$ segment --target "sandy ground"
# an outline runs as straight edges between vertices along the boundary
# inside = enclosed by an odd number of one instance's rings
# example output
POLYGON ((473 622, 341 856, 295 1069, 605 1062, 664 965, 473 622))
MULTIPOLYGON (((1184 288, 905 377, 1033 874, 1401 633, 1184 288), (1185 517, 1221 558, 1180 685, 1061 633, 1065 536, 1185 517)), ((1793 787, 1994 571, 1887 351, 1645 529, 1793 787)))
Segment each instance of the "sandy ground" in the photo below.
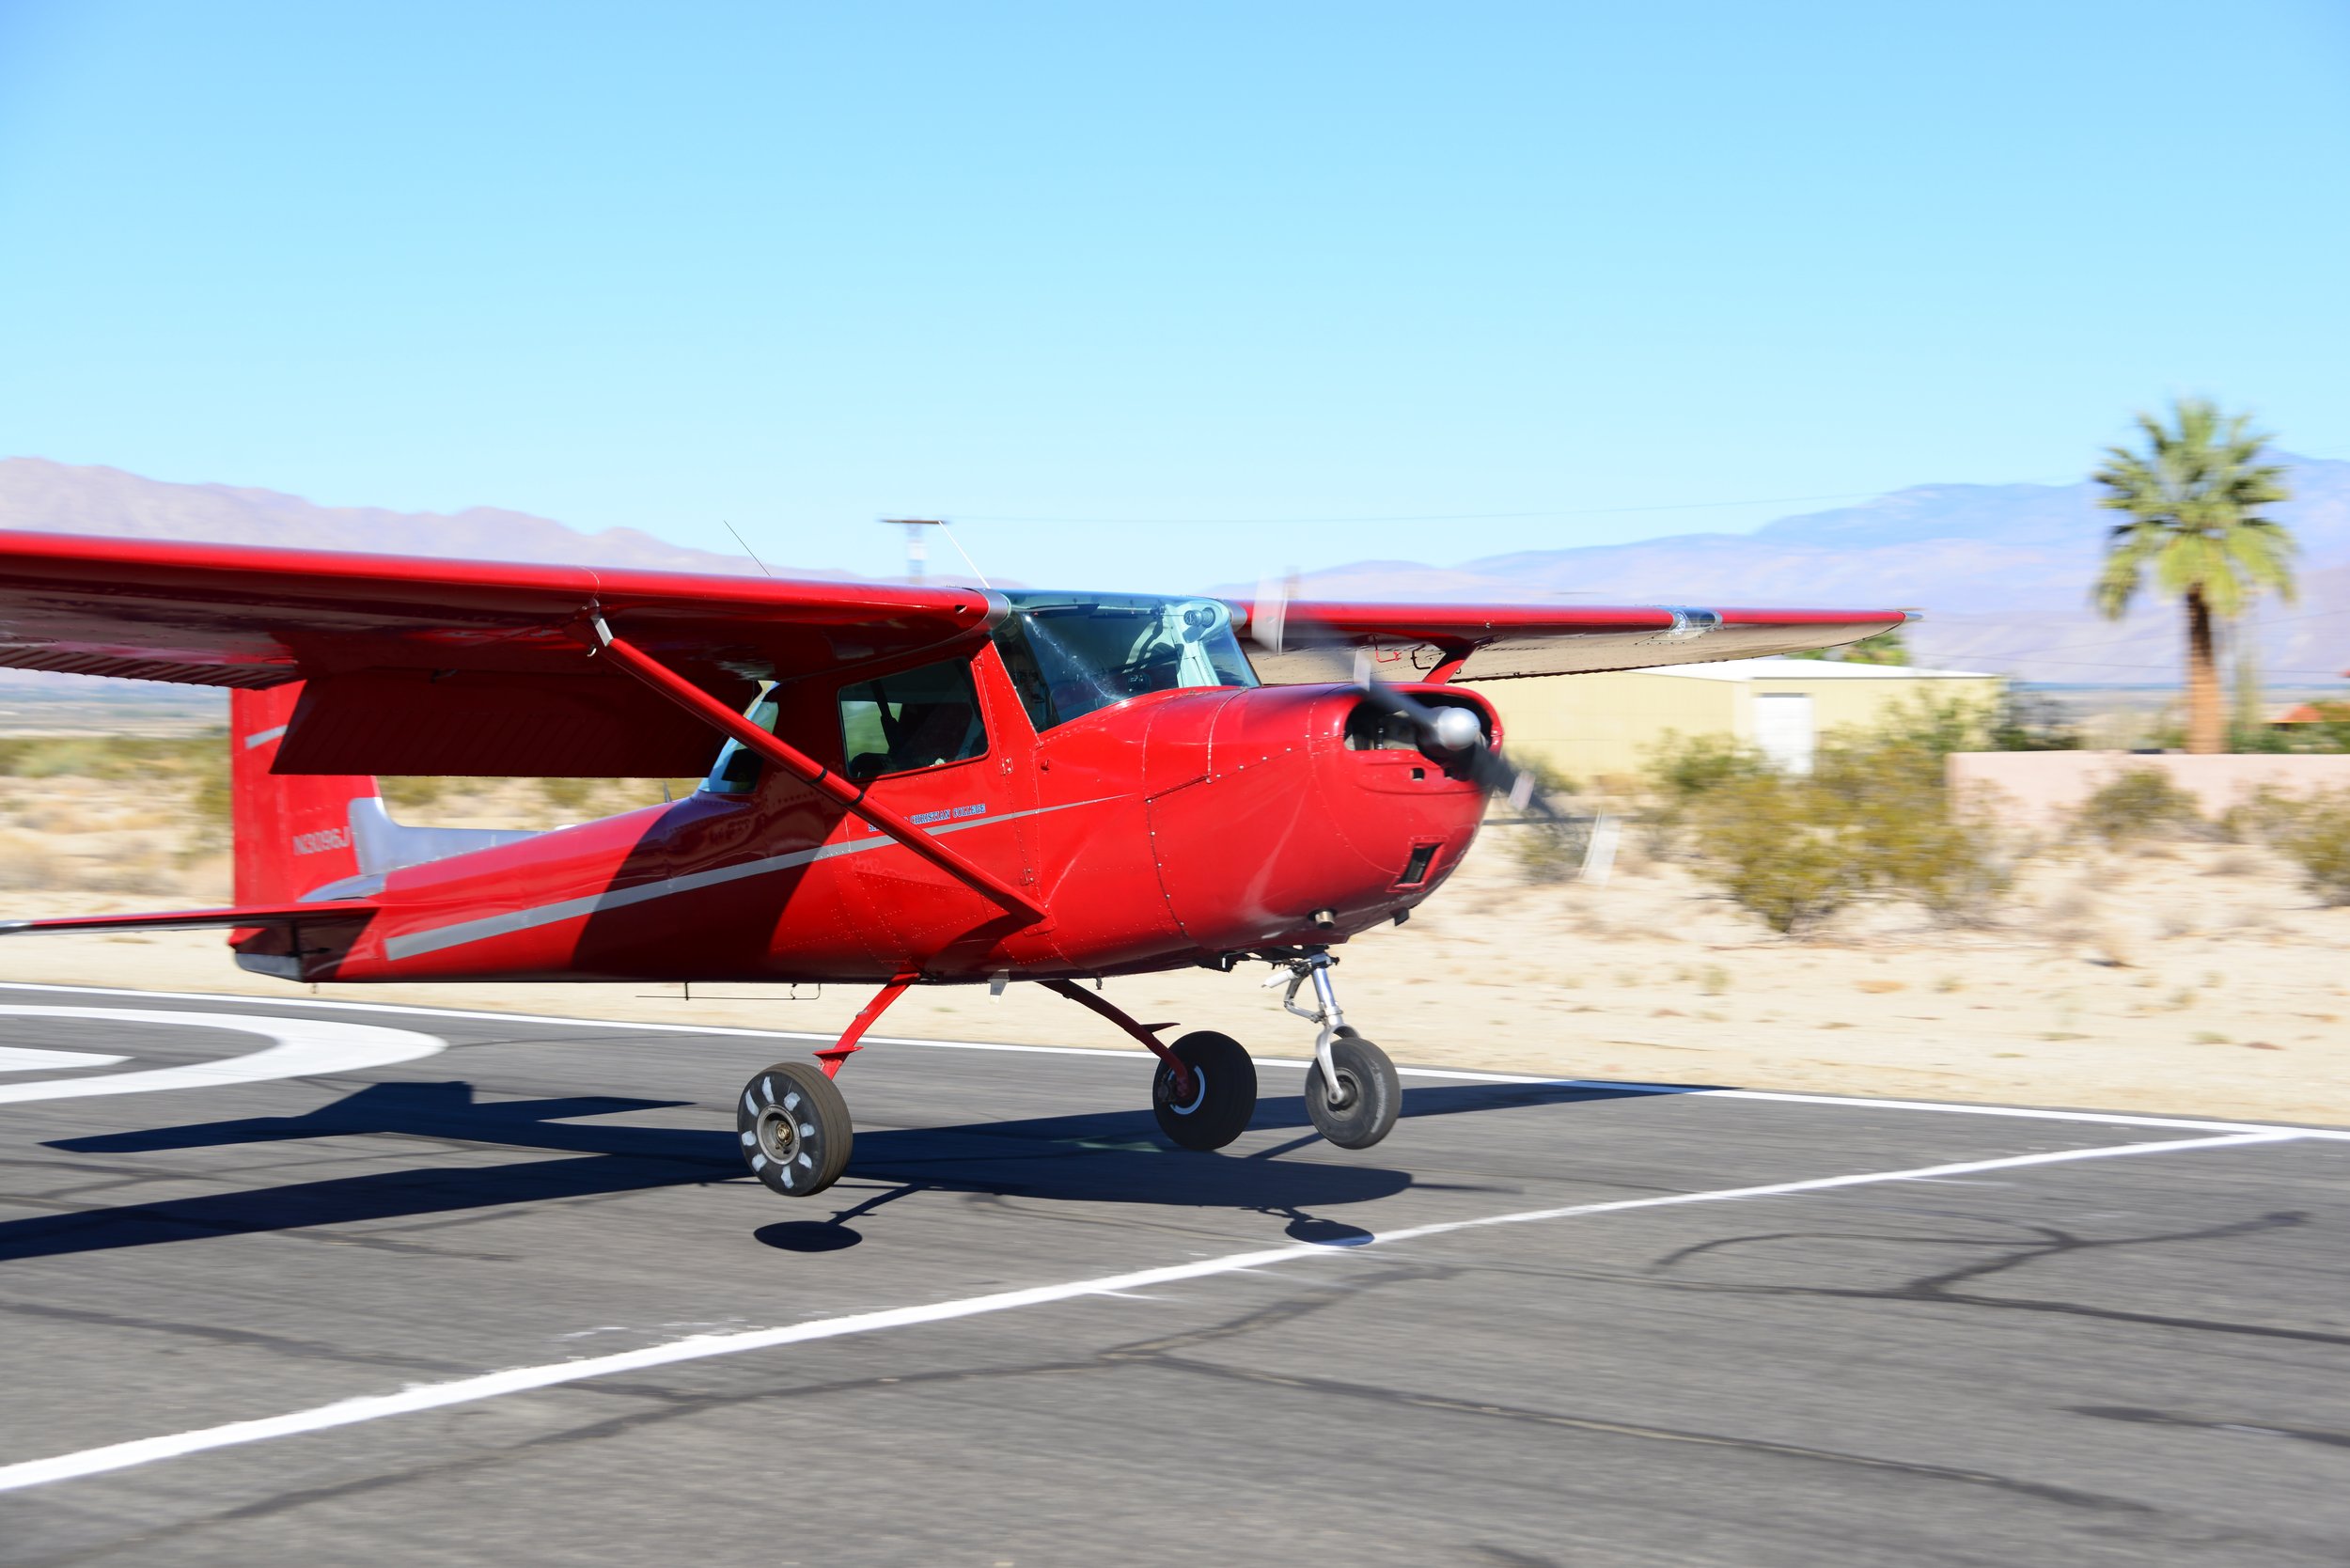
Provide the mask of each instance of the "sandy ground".
MULTIPOLYGON (((1349 943, 1337 979, 1351 1021, 1402 1062, 1651 1081, 2350 1124, 2350 908, 2320 908, 2282 863, 2257 848, 2187 840, 2116 852, 2060 849, 2029 863, 1995 927, 1942 930, 1897 904, 1860 908, 1810 939, 1782 939, 1631 840, 1606 886, 1530 885, 1519 871, 1507 828, 1496 828, 1411 922, 1349 943)), ((0 914, 13 917, 169 907, 226 899, 224 867, 175 859, 180 825, 127 787, 81 779, 0 780, 0 914)), ((842 1027, 868 993, 836 988, 795 1001, 780 987, 714 985, 686 1000, 675 985, 320 986, 321 996, 612 1018, 827 1031, 842 1027)), ((235 969, 215 932, 148 936, 18 937, 0 945, 0 980, 283 996, 307 991, 235 969)), ((1107 995, 1138 1018, 1223 1029, 1266 1056, 1306 1055, 1312 1027, 1284 1014, 1256 964, 1227 976, 1201 970, 1109 981, 1107 995)), ((1091 1014, 1033 987, 1014 985, 999 999, 976 987, 913 993, 899 1003, 876 1033, 1132 1048, 1091 1014)), ((556 808, 537 796, 510 793, 494 801, 445 800, 435 821, 547 824, 556 808)))

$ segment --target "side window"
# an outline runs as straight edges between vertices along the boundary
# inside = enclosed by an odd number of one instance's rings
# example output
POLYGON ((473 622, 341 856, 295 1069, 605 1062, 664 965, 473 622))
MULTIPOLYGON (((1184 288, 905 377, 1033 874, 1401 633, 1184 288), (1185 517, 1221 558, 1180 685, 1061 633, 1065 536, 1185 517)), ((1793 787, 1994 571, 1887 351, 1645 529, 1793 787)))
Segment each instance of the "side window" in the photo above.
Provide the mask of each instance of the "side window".
POLYGON ((857 782, 983 756, 988 746, 968 662, 948 661, 843 687, 839 698, 846 776, 857 782))
MULTIPOLYGON (((755 790, 764 765, 761 757, 729 739, 720 751, 702 788, 705 792, 728 795, 747 794, 755 790)), ((746 718, 772 734, 776 729, 780 712, 774 682, 761 682, 757 698, 746 710, 746 718)))

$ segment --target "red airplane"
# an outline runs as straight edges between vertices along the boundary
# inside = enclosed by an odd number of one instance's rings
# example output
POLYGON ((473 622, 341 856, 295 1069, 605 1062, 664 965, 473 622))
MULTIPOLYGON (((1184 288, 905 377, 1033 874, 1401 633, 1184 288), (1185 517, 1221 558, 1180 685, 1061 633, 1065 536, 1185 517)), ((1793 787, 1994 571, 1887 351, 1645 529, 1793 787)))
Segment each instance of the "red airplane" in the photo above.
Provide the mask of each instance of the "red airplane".
POLYGON ((0 532, 0 666, 230 687, 235 903, 227 909, 8 922, 16 933, 225 927, 240 967, 297 981, 565 980, 842 982, 881 988, 833 1046, 754 1075, 736 1105, 745 1163, 775 1192, 803 1198, 831 1185, 850 1159, 852 1121, 833 1077, 884 1009, 912 985, 1036 981, 1100 1013, 1156 1056, 1151 1103, 1168 1138, 1186 1149, 1220 1148, 1246 1128, 1256 1102, 1255 1066, 1239 1042, 1207 1030, 1165 1043, 1081 980, 1261 960, 1287 972, 1289 1009, 1320 1026, 1305 1097, 1314 1126, 1335 1144, 1367 1148, 1391 1128, 1400 1094, 1389 1058, 1347 1024, 1332 983, 1333 947, 1405 914, 1443 884, 1473 839, 1493 792, 1527 796, 1490 704, 1460 682, 1734 658, 1838 645, 1901 624, 1903 612, 1324 604, 935 588, 620 572, 0 532), (377 794, 376 775, 707 777, 688 798, 540 834, 398 825, 377 794), (1356 678, 1332 682, 1322 661, 1333 648, 1353 654, 1356 678))

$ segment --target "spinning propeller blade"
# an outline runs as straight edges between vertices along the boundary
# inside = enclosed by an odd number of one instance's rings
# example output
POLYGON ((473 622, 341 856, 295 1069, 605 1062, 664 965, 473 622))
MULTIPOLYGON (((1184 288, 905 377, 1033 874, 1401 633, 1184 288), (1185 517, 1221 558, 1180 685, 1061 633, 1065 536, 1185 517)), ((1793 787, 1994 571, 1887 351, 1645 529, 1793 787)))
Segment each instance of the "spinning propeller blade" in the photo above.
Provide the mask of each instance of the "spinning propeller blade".
POLYGON ((1444 761, 1492 795, 1503 796, 1514 808, 1530 814, 1518 820, 1574 833, 1581 839, 1580 863, 1588 870, 1601 818, 1565 808, 1542 792, 1537 776, 1510 762, 1492 747, 1476 713, 1465 707, 1428 704, 1379 676, 1372 667, 1370 651, 1340 634, 1299 615, 1292 603, 1295 579, 1263 582, 1251 609, 1247 630, 1250 639, 1271 654, 1307 652, 1329 664, 1333 682, 1353 684, 1371 706, 1410 727, 1432 760, 1444 761))

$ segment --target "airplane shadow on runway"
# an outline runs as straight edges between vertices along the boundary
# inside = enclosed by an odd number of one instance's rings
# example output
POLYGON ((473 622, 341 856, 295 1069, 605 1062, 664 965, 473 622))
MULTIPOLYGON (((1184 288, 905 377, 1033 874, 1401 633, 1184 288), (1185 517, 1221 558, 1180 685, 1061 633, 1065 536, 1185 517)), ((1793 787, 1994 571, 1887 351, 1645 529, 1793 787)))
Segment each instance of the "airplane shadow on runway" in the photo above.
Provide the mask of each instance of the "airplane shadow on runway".
MULTIPOLYGON (((246 1119, 58 1139, 47 1146, 78 1153, 128 1154, 378 1134, 449 1142, 466 1150, 514 1149, 580 1156, 479 1166, 456 1151, 404 1168, 0 1222, 0 1262, 255 1233, 417 1217, 748 1178, 732 1130, 633 1126, 575 1120, 676 1107, 691 1102, 591 1097, 479 1102, 468 1082, 378 1083, 305 1115, 246 1119)), ((1128 1110, 929 1128, 860 1131, 847 1179, 891 1184, 891 1189, 830 1215, 766 1227, 761 1239, 791 1250, 830 1250, 856 1239, 839 1222, 916 1191, 990 1194, 1028 1199, 1222 1207, 1290 1216, 1292 1236, 1342 1243, 1367 1233, 1314 1215, 1318 1210, 1386 1197, 1415 1184, 1408 1171, 1353 1162, 1376 1155, 1293 1161, 1280 1156, 1315 1141, 1301 1095, 1260 1100, 1252 1129, 1299 1129, 1305 1136, 1250 1154, 1185 1154, 1165 1143, 1149 1110, 1128 1110)), ((1418 1118, 1651 1096, 1654 1093, 1547 1085, 1475 1084, 1405 1090, 1402 1115, 1418 1118)))

